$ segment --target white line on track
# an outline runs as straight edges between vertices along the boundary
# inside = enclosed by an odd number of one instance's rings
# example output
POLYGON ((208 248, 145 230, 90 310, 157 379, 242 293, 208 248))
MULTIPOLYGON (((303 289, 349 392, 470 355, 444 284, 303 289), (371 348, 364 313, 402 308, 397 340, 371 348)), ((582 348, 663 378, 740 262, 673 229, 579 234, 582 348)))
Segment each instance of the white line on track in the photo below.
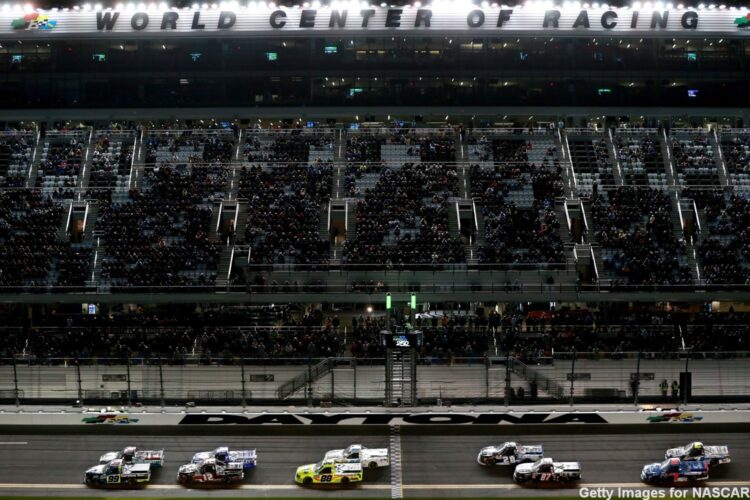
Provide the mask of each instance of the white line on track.
MULTIPOLYGON (((78 489, 91 489, 84 484, 36 484, 14 483, 0 483, 0 489, 16 489, 20 490, 29 489, 65 489, 69 490, 78 489)), ((233 486, 229 489, 254 490, 299 490, 304 489, 300 486, 291 484, 246 484, 238 486, 233 486)), ((189 491, 193 490, 198 491, 198 489, 175 484, 173 485, 158 485, 153 484, 144 486, 142 490, 182 490, 189 491)), ((385 484, 371 484, 369 485, 357 485, 354 489, 373 490, 389 490, 391 485, 385 484)), ((200 491, 209 491, 201 488, 200 491)))
POLYGON ((0 442, 0 445, 26 445, 29 443, 27 442, 0 442))
POLYGON ((401 453, 400 426, 391 426, 390 431, 390 453, 391 461, 390 465, 391 479, 391 499, 399 499, 403 498, 403 477, 401 464, 402 458, 401 453))
MULTIPOLYGON (((514 484, 495 484, 403 484, 403 490, 501 490, 520 489, 525 487, 514 484)), ((81 483, 53 484, 1 483, 0 490, 38 490, 51 489, 82 490, 91 488, 81 483)), ((594 488, 598 487, 613 488, 646 488, 650 486, 643 483, 581 483, 577 484, 565 485, 562 489, 594 488)), ((300 486, 291 484, 245 484, 233 488, 247 491, 290 490, 297 490, 304 489, 300 486)), ((750 481, 714 481, 695 486, 708 487, 737 486, 750 486, 750 481)), ((145 486, 143 490, 172 490, 199 491, 180 485, 157 485, 153 484, 145 486)), ((391 484, 362 484, 354 486, 352 491, 361 490, 391 490, 391 484)))

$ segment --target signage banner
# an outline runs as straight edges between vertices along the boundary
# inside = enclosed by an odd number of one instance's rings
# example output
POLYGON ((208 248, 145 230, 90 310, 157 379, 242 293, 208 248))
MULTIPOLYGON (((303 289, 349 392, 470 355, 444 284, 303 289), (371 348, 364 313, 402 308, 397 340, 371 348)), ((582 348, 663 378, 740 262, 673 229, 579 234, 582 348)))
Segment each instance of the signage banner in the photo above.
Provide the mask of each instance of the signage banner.
POLYGON ((201 411, 180 413, 119 412, 45 413, 0 413, 0 427, 5 425, 122 426, 169 426, 182 425, 223 426, 292 425, 296 426, 315 425, 527 425, 585 425, 596 424, 619 425, 665 425, 738 424, 750 422, 750 411, 666 411, 619 412, 492 412, 390 412, 386 411, 376 412, 329 413, 321 412, 277 413, 214 413, 201 411))
POLYGON ((68 35, 112 38, 123 37, 208 36, 307 36, 311 34, 357 36, 374 34, 408 36, 442 35, 519 36, 599 36, 604 35, 650 37, 708 35, 726 37, 742 37, 750 35, 750 11, 736 8, 690 9, 655 9, 551 7, 534 3, 511 7, 481 7, 465 3, 394 7, 363 6, 353 2, 347 6, 314 8, 258 6, 206 9, 175 9, 167 10, 126 8, 122 10, 85 10, 17 11, 0 13, 0 34, 16 37, 51 38, 68 35))

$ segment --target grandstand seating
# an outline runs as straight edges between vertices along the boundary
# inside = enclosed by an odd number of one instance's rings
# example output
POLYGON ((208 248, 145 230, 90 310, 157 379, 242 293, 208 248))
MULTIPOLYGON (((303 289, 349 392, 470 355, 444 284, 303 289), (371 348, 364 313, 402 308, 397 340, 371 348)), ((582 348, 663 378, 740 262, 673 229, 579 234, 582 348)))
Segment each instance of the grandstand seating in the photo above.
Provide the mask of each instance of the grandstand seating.
POLYGON ((661 190, 644 188, 622 187, 602 190, 592 201, 596 238, 601 247, 604 270, 615 282, 638 285, 691 284, 691 274, 688 268, 684 242, 678 240, 674 233, 671 203, 666 193, 661 190))
MULTIPOLYGON (((262 358, 273 364, 283 358, 349 356, 364 358, 382 357, 384 353, 379 333, 386 327, 383 317, 351 316, 342 325, 317 309, 296 320, 290 313, 266 315, 260 325, 252 325, 246 315, 220 314, 187 314, 182 318, 146 317, 139 313, 120 313, 110 317, 66 316, 66 326, 45 325, 44 321, 54 320, 54 315, 42 317, 39 327, 0 326, 4 341, 0 348, 0 365, 13 355, 21 359, 50 363, 62 363, 73 358, 98 358, 103 363, 117 362, 123 358, 160 358, 166 363, 202 362, 207 363, 233 363, 237 357, 262 358)), ((639 350, 656 353, 680 350, 683 341, 695 352, 730 351, 747 348, 746 332, 750 319, 749 313, 634 311, 627 308, 604 307, 596 309, 563 309, 551 311, 509 309, 502 313, 481 310, 474 314, 448 314, 417 318, 414 326, 424 333, 424 345, 419 351, 424 358, 481 357, 509 352, 523 360, 532 361, 551 353, 568 351, 613 353, 639 350)))
POLYGON ((114 130, 116 131, 99 131, 95 134, 90 176, 88 182, 89 189, 87 196, 91 198, 98 198, 107 199, 112 190, 126 191, 129 187, 131 169, 134 156, 134 149, 137 136, 135 131, 114 130))
MULTIPOLYGON (((247 161, 239 172, 237 199, 247 200, 246 228, 238 228, 236 243, 244 245, 248 264, 309 264, 326 262, 329 258, 329 241, 320 237, 321 209, 328 204, 331 195, 333 152, 333 132, 292 130, 273 133, 262 131, 248 131, 243 149, 247 161)), ((240 260, 236 258, 233 283, 240 283, 253 278, 242 273, 240 260)))
POLYGON ((557 264, 564 261, 563 247, 558 233, 559 225, 554 206, 555 198, 563 195, 562 169, 559 164, 557 147, 551 135, 518 137, 476 133, 470 141, 475 143, 470 150, 472 195, 481 201, 484 224, 483 244, 479 251, 480 263, 491 263, 519 264, 528 263, 557 264))
POLYGON ((721 133, 721 148, 725 162, 730 184, 741 190, 750 190, 750 131, 745 130, 735 131, 730 130, 721 133))
POLYGON ((575 185, 578 193, 591 195, 594 185, 601 186, 611 186, 616 185, 612 164, 606 140, 599 135, 592 139, 584 136, 572 137, 569 133, 568 140, 575 178, 575 185))
POLYGON ((88 134, 82 130, 77 131, 55 132, 48 132, 43 140, 43 147, 36 180, 36 187, 41 189, 43 193, 58 199, 72 198, 85 157, 86 147, 88 140, 88 134))
POLYGON ((614 138, 614 142, 617 154, 617 159, 622 169, 623 180, 626 185, 647 186, 653 188, 662 188, 668 185, 667 175, 660 145, 660 136, 656 130, 625 129, 616 131, 614 138))
POLYGON ((455 163, 455 138, 453 132, 416 132, 394 129, 363 135, 357 134, 347 145, 346 157, 351 159, 348 166, 345 187, 349 195, 358 197, 356 208, 356 228, 354 237, 346 242, 342 263, 346 265, 384 265, 387 269, 398 266, 452 264, 463 263, 466 259, 463 246, 457 235, 451 235, 449 229, 448 200, 458 195, 458 178, 455 163), (360 157, 374 163, 361 163, 360 157), (379 155, 374 151, 379 143, 380 149, 379 155))
MULTIPOLYGON (((179 124, 155 124, 151 128, 134 125, 49 131, 35 139, 35 132, 5 132, 0 139, 4 244, 3 285, 40 291, 88 289, 109 292, 140 287, 211 291, 228 286, 243 290, 309 291, 326 289, 330 275, 293 275, 295 269, 364 271, 476 269, 480 265, 500 272, 491 279, 521 291, 526 279, 577 287, 575 258, 591 258, 599 276, 596 286, 740 285, 748 282, 747 190, 744 185, 749 134, 742 130, 724 130, 718 136, 704 130, 612 129, 612 134, 591 129, 474 129, 463 137, 451 128, 369 128, 340 132, 331 129, 179 128, 179 124), (333 238, 331 203, 346 213, 346 230, 333 238), (559 279, 551 274, 521 275, 523 270, 562 272, 559 279)), ((388 277, 353 274, 330 281, 342 290, 370 293, 393 289, 388 277)), ((461 274, 460 285, 478 291, 490 276, 461 274)), ((419 289, 422 276, 414 276, 402 289, 419 289)))
POLYGON ((31 167, 34 144, 34 134, 31 132, 8 132, 0 135, 0 187, 5 188, 16 188, 25 186, 27 181, 27 176, 31 167))
POLYGON ((708 131, 691 131, 685 132, 678 129, 671 134, 671 145, 677 185, 686 186, 697 186, 720 185, 720 180, 714 152, 715 146, 708 131))

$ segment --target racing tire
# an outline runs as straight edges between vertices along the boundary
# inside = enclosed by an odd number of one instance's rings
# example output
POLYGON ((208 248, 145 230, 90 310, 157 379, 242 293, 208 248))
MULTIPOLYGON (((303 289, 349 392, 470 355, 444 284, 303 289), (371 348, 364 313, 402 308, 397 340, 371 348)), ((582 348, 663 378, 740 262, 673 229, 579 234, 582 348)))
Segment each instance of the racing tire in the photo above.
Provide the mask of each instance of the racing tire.
POLYGON ((341 480, 341 484, 344 485, 348 485, 350 481, 349 482, 349 478, 345 477, 344 476, 341 480))
POLYGON ((488 457, 484 459, 484 465, 491 466, 495 465, 495 458, 493 457, 488 457))
POLYGON ((305 477, 302 482, 304 483, 302 484, 309 485, 313 483, 311 482, 313 482, 311 477, 305 477))
POLYGON ((377 463, 373 461, 368 464, 368 468, 371 470, 373 470, 377 468, 377 463))
POLYGON ((186 475, 180 475, 178 479, 178 482, 182 484, 188 484, 192 482, 192 476, 186 475))

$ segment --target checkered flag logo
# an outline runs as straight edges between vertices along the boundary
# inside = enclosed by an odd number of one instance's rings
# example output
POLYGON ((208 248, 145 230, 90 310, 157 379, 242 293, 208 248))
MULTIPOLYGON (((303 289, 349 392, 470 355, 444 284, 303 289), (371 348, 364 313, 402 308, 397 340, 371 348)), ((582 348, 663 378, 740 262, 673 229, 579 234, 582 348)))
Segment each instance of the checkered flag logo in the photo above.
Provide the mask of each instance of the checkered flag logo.
POLYGON ((25 29, 50 30, 56 27, 58 21, 54 20, 50 20, 48 15, 36 13, 32 13, 12 21, 11 25, 12 29, 25 29))

